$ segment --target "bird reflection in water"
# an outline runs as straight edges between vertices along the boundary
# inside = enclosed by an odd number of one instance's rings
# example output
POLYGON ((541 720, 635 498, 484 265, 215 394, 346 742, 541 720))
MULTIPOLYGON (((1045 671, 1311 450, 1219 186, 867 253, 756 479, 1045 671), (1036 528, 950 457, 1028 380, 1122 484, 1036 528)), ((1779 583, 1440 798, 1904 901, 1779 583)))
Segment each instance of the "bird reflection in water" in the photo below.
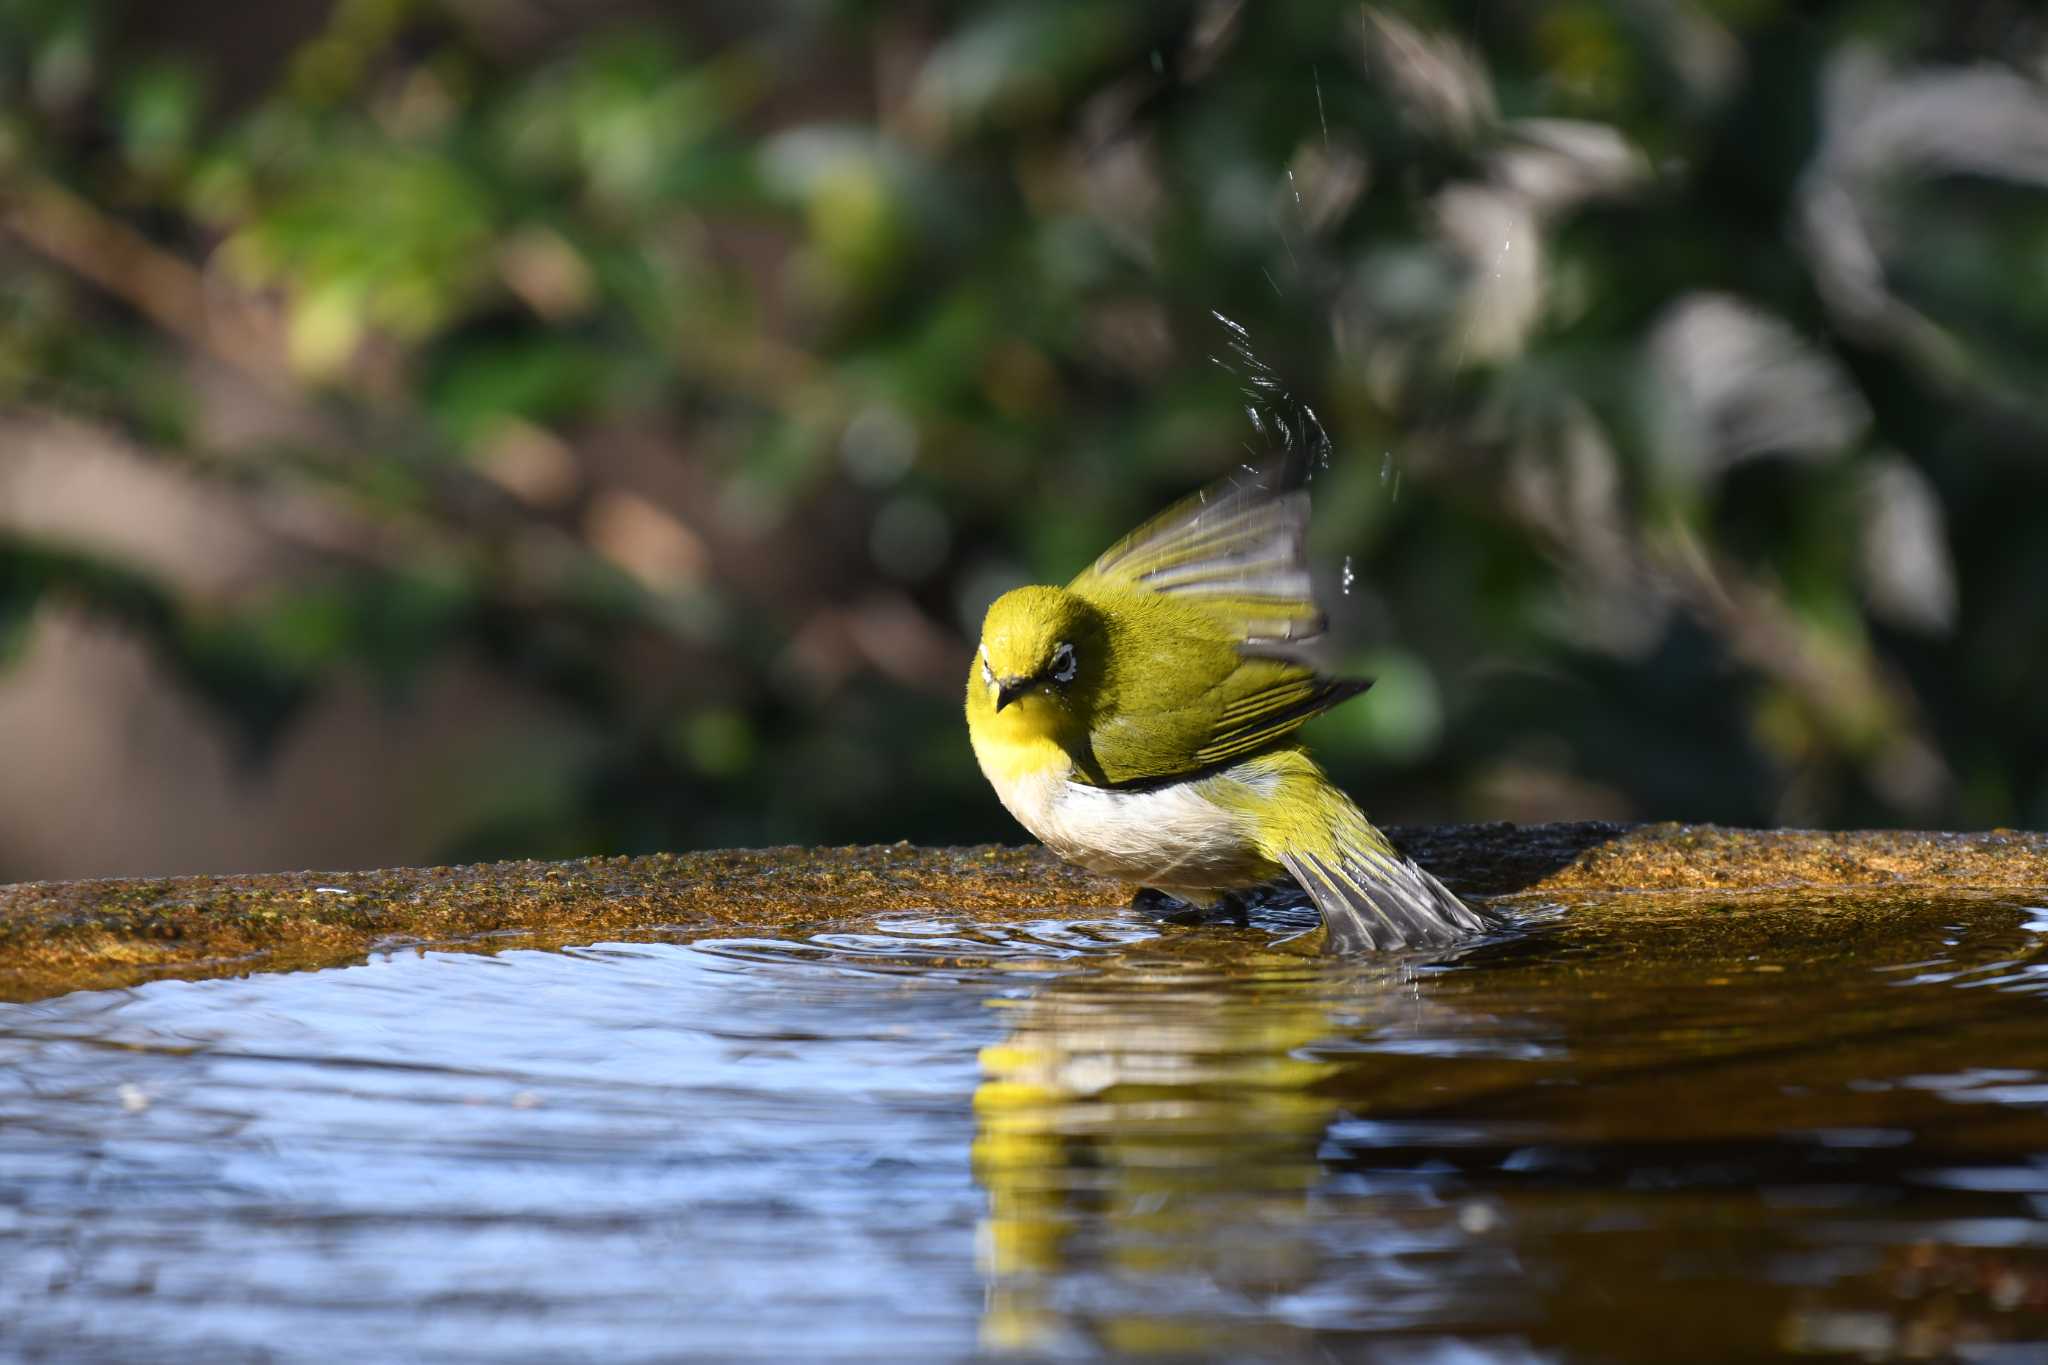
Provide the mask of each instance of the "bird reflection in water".
MULTIPOLYGON (((981 1337, 988 1350, 1099 1349, 1172 1353, 1242 1344, 1282 1349, 1290 1328, 1273 1314, 1274 1305, 1308 1293, 1328 1275, 1329 1228, 1318 1225, 1315 1192, 1326 1179, 1317 1151, 1345 1099, 1327 1084, 1340 1072, 1372 1063, 1366 1052, 1316 1054, 1311 1046, 1447 1012, 1408 988, 1413 966, 1382 962, 1335 967, 1290 953, 1282 946, 1221 971, 1124 958, 1093 974, 1052 981, 1031 997, 993 1002, 1012 1016, 1006 1039, 982 1050, 973 1166, 990 1199, 978 1246, 988 1290, 981 1337)), ((1352 1224, 1371 1211, 1347 1199, 1345 1221, 1352 1224)))

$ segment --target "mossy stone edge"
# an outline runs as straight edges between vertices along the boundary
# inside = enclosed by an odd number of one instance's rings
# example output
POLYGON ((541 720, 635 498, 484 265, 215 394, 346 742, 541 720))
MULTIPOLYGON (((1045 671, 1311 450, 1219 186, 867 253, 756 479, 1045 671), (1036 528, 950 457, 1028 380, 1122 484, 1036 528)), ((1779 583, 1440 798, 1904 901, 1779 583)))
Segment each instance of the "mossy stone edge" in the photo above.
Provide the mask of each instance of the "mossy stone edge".
MULTIPOLYGON (((1131 889, 1060 863, 1040 849, 991 846, 929 849, 901 845, 836 848, 781 848, 339 873, 293 873, 20 884, 0 887, 0 1000, 24 1001, 75 990, 127 986, 165 976, 197 977, 339 965, 380 949, 419 943, 478 945, 503 939, 534 947, 603 940, 745 934, 783 937, 884 913, 929 909, 968 919, 1123 906, 1131 889)), ((1603 914, 1670 913, 1669 896, 1835 897, 1852 890, 1880 909, 1912 894, 2048 888, 2048 835, 2003 830, 1981 833, 1758 831, 1706 825, 1562 823, 1528 826, 1472 825, 1390 830, 1404 849, 1468 896, 1557 900, 1603 914)))

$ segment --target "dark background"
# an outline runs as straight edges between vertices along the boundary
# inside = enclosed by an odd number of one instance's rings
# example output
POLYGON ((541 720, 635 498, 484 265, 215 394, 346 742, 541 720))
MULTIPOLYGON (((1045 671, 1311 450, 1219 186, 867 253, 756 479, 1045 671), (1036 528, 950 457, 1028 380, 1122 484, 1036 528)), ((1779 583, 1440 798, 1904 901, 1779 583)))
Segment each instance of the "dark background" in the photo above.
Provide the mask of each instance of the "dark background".
POLYGON ((1905 0, 1359 4, 649 4, 506 0, 101 4, 0 0, 0 880, 819 841, 1021 839, 974 770, 958 706, 982 606, 1012 583, 1064 579, 1144 514, 1258 453, 1211 309, 1230 315, 1335 439, 1316 510, 1346 657, 1381 685, 1312 729, 1319 754, 1384 819, 1678 818, 1833 825, 2048 825, 2048 546, 2040 533, 2048 412, 2048 32, 2032 5, 1905 0))

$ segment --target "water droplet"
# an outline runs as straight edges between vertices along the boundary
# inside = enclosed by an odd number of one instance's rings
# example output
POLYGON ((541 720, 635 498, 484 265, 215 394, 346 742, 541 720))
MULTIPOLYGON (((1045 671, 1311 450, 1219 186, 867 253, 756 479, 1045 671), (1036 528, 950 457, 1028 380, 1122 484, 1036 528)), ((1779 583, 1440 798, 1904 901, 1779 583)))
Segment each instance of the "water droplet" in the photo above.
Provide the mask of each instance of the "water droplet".
POLYGON ((1391 450, 1384 451, 1380 477, 1383 486, 1391 479, 1394 467, 1391 450))
POLYGON ((1462 1230, 1475 1237, 1483 1235, 1497 1228, 1501 1221, 1498 1212, 1491 1206, 1478 1199, 1466 1203, 1459 1210, 1458 1221, 1462 1230))
POLYGON ((1348 555, 1343 560, 1341 579, 1341 590, 1344 595, 1350 595, 1356 580, 1356 576, 1353 557, 1348 555))

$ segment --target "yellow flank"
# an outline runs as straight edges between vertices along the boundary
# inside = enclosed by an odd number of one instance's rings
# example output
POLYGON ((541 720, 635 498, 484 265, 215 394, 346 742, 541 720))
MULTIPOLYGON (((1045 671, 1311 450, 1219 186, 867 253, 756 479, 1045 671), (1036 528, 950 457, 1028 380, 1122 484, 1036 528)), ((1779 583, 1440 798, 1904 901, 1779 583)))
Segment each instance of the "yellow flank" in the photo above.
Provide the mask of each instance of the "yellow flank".
POLYGON ((1479 917, 1425 872, 1399 856, 1347 796, 1331 784, 1293 736, 1301 723, 1366 689, 1366 680, 1327 677, 1314 668, 1307 647, 1323 629, 1303 557, 1308 503, 1305 490, 1261 475, 1224 484, 1177 504, 1114 546, 1065 588, 1034 586, 1008 592, 990 607, 969 673, 965 713, 976 758, 1006 808, 1037 837, 1069 861, 1201 903, 1289 872, 1318 904, 1332 948, 1348 949, 1445 942, 1483 926, 1479 917))

